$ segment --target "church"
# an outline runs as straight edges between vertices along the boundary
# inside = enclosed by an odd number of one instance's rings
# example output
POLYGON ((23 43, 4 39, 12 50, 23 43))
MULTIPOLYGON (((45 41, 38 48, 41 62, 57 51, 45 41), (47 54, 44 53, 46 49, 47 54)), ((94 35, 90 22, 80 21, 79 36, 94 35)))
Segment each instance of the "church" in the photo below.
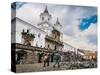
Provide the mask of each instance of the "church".
MULTIPOLYGON (((41 12, 39 16, 40 16, 40 21, 42 21, 36 24, 38 25, 33 25, 29 23, 18 17, 14 17, 11 22, 12 26, 11 25, 12 32, 11 30, 11 35, 12 41, 11 39, 12 46, 16 46, 15 47, 16 61, 19 56, 20 60, 19 58, 20 61, 22 58, 24 64, 25 63, 34 63, 38 61, 39 62, 41 62, 41 58, 38 56, 41 55, 45 52, 51 53, 52 56, 53 54, 53 53, 57 51, 62 51, 63 49, 63 45, 64 47, 63 43, 62 38, 63 40, 63 33, 61 31, 63 27, 62 26, 59 20, 59 18, 57 18, 55 23, 53 24, 50 23, 50 21, 53 17, 49 12, 47 6, 46 6, 43 12, 41 12)), ((12 50, 13 52, 13 47, 12 50)))

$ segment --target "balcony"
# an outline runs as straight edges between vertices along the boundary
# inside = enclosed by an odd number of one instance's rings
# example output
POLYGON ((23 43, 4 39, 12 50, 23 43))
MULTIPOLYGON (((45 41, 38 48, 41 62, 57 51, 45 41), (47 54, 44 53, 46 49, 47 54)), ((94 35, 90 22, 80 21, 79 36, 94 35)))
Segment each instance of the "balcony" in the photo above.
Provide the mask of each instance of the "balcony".
POLYGON ((45 39, 50 41, 53 42, 54 42, 60 45, 63 45, 63 41, 62 43, 61 41, 50 36, 46 35, 45 39))

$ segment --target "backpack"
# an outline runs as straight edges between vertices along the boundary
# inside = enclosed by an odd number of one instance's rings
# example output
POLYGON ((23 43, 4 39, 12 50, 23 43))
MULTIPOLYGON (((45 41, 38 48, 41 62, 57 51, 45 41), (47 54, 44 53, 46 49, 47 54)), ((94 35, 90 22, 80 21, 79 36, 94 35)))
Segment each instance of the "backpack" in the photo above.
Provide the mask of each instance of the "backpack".
POLYGON ((58 53, 55 57, 55 60, 60 60, 60 55, 58 53))

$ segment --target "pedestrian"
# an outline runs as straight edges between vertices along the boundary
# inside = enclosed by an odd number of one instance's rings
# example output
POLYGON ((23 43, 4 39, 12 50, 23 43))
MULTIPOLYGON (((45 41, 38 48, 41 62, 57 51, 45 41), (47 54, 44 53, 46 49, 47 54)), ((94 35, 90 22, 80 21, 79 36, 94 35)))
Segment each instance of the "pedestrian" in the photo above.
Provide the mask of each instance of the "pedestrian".
POLYGON ((46 65, 49 66, 48 58, 48 54, 44 54, 43 59, 44 63, 44 67, 46 67, 46 65))
POLYGON ((54 53, 52 53, 51 56, 51 62, 55 61, 54 60, 54 53))
POLYGON ((56 64, 57 65, 59 69, 60 66, 61 56, 59 53, 60 52, 57 52, 54 57, 55 62, 53 66, 55 69, 56 64))
POLYGON ((51 57, 50 53, 48 53, 47 56, 47 66, 49 66, 51 57))

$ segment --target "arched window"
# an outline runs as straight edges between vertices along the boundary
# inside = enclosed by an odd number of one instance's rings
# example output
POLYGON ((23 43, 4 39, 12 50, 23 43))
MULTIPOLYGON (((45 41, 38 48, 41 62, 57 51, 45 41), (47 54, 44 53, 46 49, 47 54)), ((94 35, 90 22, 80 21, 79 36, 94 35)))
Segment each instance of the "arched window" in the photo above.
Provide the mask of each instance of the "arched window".
POLYGON ((48 47, 49 49, 49 45, 48 43, 48 47))
POLYGON ((42 20, 44 20, 44 17, 42 17, 42 20))
POLYGON ((48 17, 48 22, 50 20, 48 17))
POLYGON ((38 36, 38 38, 42 35, 39 33, 38 36))
POLYGON ((38 47, 38 42, 36 42, 36 47, 38 47))

